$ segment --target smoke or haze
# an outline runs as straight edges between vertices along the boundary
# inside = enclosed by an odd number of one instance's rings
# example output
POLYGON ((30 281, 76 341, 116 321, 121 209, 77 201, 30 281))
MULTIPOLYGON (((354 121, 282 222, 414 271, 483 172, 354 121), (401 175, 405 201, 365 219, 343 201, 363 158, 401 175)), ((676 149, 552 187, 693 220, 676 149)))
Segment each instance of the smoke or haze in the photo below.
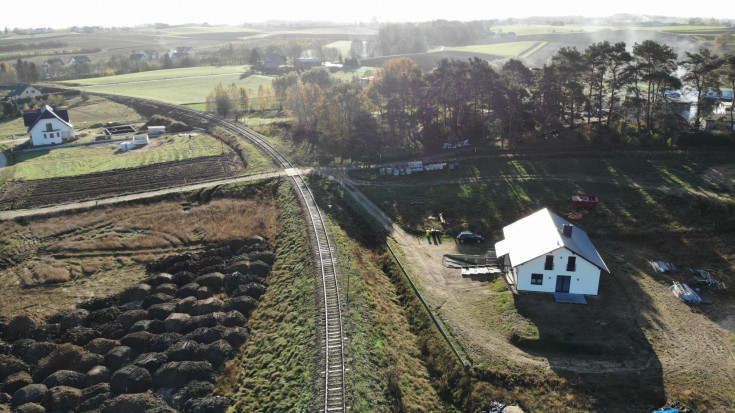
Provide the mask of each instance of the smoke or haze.
POLYGON ((132 26, 159 22, 168 24, 201 23, 237 25, 247 22, 254 23, 272 20, 351 22, 367 22, 376 19, 381 22, 398 21, 425 21, 438 19, 455 20, 474 20, 516 18, 535 16, 577 16, 600 17, 623 13, 652 16, 695 17, 726 19, 735 18, 735 8, 731 0, 715 0, 699 2, 695 8, 690 1, 670 0, 664 3, 652 1, 620 0, 613 2, 595 2, 532 0, 479 2, 475 0, 457 0, 450 2, 434 0, 411 0, 397 1, 379 0, 347 3, 340 0, 272 0, 264 1, 242 0, 212 0, 202 1, 184 0, 177 2, 154 0, 103 1, 95 0, 68 0, 64 1, 36 0, 32 4, 14 1, 4 1, 0 18, 0 27, 46 27, 59 28, 73 26, 132 26))

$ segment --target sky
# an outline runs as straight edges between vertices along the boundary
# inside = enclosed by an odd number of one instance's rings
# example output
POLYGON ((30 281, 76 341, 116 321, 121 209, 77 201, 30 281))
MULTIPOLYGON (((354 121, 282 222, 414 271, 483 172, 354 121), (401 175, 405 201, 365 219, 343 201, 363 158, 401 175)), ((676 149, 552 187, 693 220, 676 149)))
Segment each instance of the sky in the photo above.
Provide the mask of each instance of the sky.
POLYGON ((366 2, 339 0, 172 0, 34 0, 32 9, 22 1, 0 0, 0 27, 21 28, 87 26, 131 26, 158 22, 170 24, 199 23, 237 25, 275 20, 303 20, 345 22, 367 22, 375 18, 380 22, 425 21, 438 19, 455 20, 478 20, 514 17, 519 18, 533 16, 575 16, 602 17, 620 13, 685 17, 715 17, 719 19, 735 19, 735 3, 731 0, 707 0, 694 3, 689 0, 668 0, 664 2, 654 0, 580 1, 558 0, 371 0, 366 2))

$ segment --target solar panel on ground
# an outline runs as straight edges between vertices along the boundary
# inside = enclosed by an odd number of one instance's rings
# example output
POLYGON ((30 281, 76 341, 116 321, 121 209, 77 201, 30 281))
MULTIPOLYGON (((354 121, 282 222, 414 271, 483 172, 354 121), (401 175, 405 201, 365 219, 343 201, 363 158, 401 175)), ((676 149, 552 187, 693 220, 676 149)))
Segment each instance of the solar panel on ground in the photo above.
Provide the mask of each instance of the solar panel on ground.
POLYGON ((134 134, 138 131, 132 126, 128 125, 123 125, 125 126, 117 126, 106 128, 105 129, 105 133, 108 135, 133 134, 134 134))

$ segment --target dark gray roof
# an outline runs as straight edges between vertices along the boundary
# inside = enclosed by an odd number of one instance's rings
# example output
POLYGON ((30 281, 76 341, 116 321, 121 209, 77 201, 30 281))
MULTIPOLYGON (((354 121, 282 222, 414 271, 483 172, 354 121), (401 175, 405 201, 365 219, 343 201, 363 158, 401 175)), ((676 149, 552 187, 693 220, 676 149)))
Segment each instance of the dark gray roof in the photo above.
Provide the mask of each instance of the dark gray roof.
POLYGON ((19 95, 27 88, 31 85, 23 83, 18 83, 12 90, 11 89, 10 96, 14 96, 19 95))
POLYGON ((29 132, 40 120, 47 119, 56 118, 65 123, 70 125, 68 113, 67 109, 61 109, 55 110, 47 105, 42 108, 36 111, 31 111, 23 113, 24 126, 27 126, 29 132))

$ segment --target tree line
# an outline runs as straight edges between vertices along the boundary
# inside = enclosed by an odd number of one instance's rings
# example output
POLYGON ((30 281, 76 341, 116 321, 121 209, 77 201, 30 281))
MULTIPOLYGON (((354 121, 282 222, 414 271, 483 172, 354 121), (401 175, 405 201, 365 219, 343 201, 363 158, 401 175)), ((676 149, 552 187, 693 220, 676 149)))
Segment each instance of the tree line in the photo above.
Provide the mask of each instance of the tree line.
MULTIPOLYGON (((581 52, 575 47, 562 47, 543 67, 531 69, 519 60, 511 59, 498 68, 479 58, 464 60, 442 60, 434 70, 424 74, 411 59, 403 57, 386 62, 376 73, 367 87, 362 87, 359 79, 343 82, 332 79, 324 69, 318 68, 299 75, 292 73, 276 78, 273 82, 275 96, 293 118, 293 136, 342 157, 374 156, 382 152, 436 150, 445 144, 467 140, 477 144, 498 139, 505 145, 520 145, 526 142, 560 142, 614 145, 629 144, 673 144, 678 137, 700 130, 701 118, 710 114, 717 100, 707 96, 723 87, 735 90, 735 58, 731 55, 720 56, 707 49, 688 53, 679 61, 672 47, 652 41, 636 43, 630 52, 625 44, 603 41, 591 45, 581 52), (672 97, 672 91, 688 87, 690 95, 684 102, 692 101, 692 123, 676 113, 683 99, 672 97)), ((735 120, 730 108, 729 121, 735 120)))

